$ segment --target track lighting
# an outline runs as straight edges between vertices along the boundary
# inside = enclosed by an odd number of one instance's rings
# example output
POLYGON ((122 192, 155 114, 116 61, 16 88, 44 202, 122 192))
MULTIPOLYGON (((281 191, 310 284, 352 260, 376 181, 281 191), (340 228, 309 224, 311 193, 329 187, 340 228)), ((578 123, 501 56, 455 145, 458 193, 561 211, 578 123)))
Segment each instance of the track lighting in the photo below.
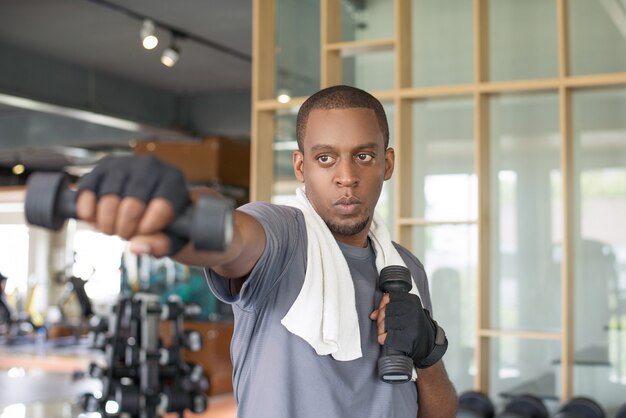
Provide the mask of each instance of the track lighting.
POLYGON ((161 63, 168 67, 173 67, 178 61, 180 57, 180 48, 177 44, 179 37, 177 33, 172 33, 172 41, 169 47, 164 50, 161 56, 161 63))
POLYGON ((168 67, 172 67, 178 62, 180 55, 180 50, 176 46, 172 45, 163 51, 161 58, 161 63, 168 67))
POLYGON ((150 50, 155 48, 158 44, 158 39, 155 33, 156 28, 154 22, 149 19, 144 19, 140 31, 140 35, 142 42, 144 48, 150 50))

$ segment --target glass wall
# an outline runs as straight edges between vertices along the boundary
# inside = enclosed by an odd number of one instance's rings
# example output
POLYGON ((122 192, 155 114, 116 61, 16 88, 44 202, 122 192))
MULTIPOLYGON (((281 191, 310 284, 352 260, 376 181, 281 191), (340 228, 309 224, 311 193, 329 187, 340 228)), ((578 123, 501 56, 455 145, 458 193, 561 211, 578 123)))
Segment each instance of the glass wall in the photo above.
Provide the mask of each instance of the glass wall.
MULTIPOLYGON (((396 130, 392 135, 402 163, 394 175, 396 184, 386 183, 379 207, 400 236, 394 237, 422 259, 429 277, 435 315, 452 337, 445 364, 458 392, 471 388, 487 391, 500 403, 523 391, 554 401, 584 394, 599 401, 610 415, 626 397, 626 93, 626 2, 614 0, 498 0, 476 1, 432 0, 323 0, 327 10, 341 10, 341 16, 311 12, 310 19, 301 13, 298 21, 308 28, 309 20, 337 35, 325 45, 313 45, 307 53, 325 56, 324 77, 370 90, 385 100, 396 130), (573 306, 573 317, 562 316, 566 301, 573 306), (479 311, 476 300, 486 301, 487 312, 479 311), (489 361, 477 354, 490 350, 489 361)), ((276 104, 274 148, 274 202, 293 189, 291 161, 295 142, 295 110, 276 104)), ((317 30, 310 39, 324 39, 317 30)), ((327 85, 311 86, 311 92, 327 85)), ((258 181, 268 181, 259 172, 258 181)))
POLYGON ((445 330, 449 341, 449 345, 444 361, 448 373, 457 390, 461 392, 472 388, 476 365, 474 361, 476 318, 476 277, 477 255, 477 225, 437 225, 413 227, 413 241, 412 252, 422 261, 428 277, 433 309, 432 315, 445 330))
POLYGON ((394 35, 394 0, 341 0, 341 41, 358 41, 376 39, 392 38, 394 35))
POLYGON ((312 0, 276 0, 275 57, 276 96, 286 94, 292 97, 307 96, 318 90, 320 79, 320 11, 319 2, 312 0), (307 16, 306 20, 301 18, 307 16))
POLYGON ((556 235, 562 222, 562 215, 551 206, 561 198, 559 171, 560 167, 560 142, 558 120, 558 95, 551 93, 535 94, 503 94, 490 97, 491 116, 492 232, 492 327, 507 330, 560 331, 560 260, 555 260, 555 254, 559 254, 562 236, 556 235))
POLYGON ((605 90, 580 90, 573 94, 573 118, 576 195, 576 230, 575 249, 577 254, 575 266, 575 307, 588 306, 592 309, 575 309, 574 323, 575 327, 575 377, 574 382, 576 391, 588 394, 599 400, 610 409, 618 409, 620 396, 624 399, 626 384, 626 118, 626 88, 605 90))
POLYGON ((504 404, 515 396, 526 394, 531 394, 540 398, 546 405, 551 405, 553 401, 558 401, 560 388, 559 371, 560 343, 556 341, 531 340, 511 337, 503 337, 491 340, 491 397, 498 404, 504 404))
POLYGON ((413 59, 412 72, 413 85, 419 87, 428 86, 471 83, 473 79, 473 41, 472 2, 468 1, 446 0, 412 0, 412 27, 411 46, 413 59))
POLYGON ((498 0, 489 2, 489 25, 490 79, 495 81, 506 80, 544 78, 549 78, 558 76, 556 16, 556 1, 526 0, 522 2, 515 0, 498 0))
POLYGON ((622 2, 612 1, 568 0, 569 16, 570 20, 568 35, 571 49, 570 62, 571 74, 576 75, 621 72, 626 71, 626 5, 622 2))
POLYGON ((474 160, 473 119, 474 105, 470 98, 453 98, 451 99, 431 99, 414 101, 412 114, 413 128, 412 155, 413 210, 412 217, 438 221, 460 221, 477 219, 477 189, 474 160))

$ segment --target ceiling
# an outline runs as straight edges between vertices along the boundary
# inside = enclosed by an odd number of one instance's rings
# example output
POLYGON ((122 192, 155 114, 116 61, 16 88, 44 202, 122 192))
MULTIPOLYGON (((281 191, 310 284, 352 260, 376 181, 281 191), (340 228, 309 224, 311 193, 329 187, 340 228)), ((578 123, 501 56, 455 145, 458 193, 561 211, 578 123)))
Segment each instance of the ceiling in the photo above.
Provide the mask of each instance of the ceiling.
POLYGON ((1 0, 0 5, 0 148, 0 166, 31 159, 35 167, 61 167, 71 164, 90 163, 108 149, 127 149, 129 140, 158 137, 193 138, 209 134, 230 134, 245 136, 249 133, 249 95, 251 79, 251 0, 1 0), (157 24, 158 46, 150 52, 142 47, 139 33, 143 17, 152 18, 157 24), (171 69, 160 64, 160 55, 172 42, 171 29, 186 36, 176 40, 181 53, 179 62, 171 69), (223 126, 226 120, 237 127, 223 126), (239 112, 239 117, 224 114, 239 112))
POLYGON ((178 64, 170 69, 159 63, 160 54, 169 44, 171 37, 168 31, 157 26, 158 46, 152 51, 145 50, 141 45, 139 34, 142 21, 114 9, 110 5, 120 5, 130 11, 224 46, 247 56, 251 56, 251 0, 112 0, 108 1, 76 0, 2 0, 0 4, 0 40, 18 47, 72 63, 175 92, 201 92, 250 88, 251 63, 216 50, 189 39, 180 40, 181 58, 178 64))

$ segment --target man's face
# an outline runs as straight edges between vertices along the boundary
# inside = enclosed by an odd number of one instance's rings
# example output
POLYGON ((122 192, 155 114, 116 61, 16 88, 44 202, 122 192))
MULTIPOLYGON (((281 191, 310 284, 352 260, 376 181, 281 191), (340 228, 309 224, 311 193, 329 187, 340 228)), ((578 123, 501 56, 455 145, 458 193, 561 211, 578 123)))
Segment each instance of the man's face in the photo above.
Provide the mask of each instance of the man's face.
POLYGON ((385 150, 383 137, 374 110, 365 108, 346 108, 348 109, 313 110, 309 115, 303 140, 303 151, 294 151, 294 169, 297 179, 305 184, 306 194, 316 211, 326 223, 337 240, 356 246, 365 246, 367 234, 384 181, 391 177, 394 164, 394 153, 392 149, 385 150))

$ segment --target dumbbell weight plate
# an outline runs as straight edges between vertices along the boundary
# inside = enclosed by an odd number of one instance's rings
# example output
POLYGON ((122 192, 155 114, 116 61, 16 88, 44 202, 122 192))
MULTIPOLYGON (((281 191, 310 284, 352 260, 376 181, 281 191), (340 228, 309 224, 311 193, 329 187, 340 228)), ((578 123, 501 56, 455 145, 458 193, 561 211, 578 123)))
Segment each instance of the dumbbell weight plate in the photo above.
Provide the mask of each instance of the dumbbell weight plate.
POLYGON ((505 411, 496 417, 500 418, 548 418, 549 414, 548 410, 540 399, 531 395, 521 395, 516 397, 505 406, 505 411))

